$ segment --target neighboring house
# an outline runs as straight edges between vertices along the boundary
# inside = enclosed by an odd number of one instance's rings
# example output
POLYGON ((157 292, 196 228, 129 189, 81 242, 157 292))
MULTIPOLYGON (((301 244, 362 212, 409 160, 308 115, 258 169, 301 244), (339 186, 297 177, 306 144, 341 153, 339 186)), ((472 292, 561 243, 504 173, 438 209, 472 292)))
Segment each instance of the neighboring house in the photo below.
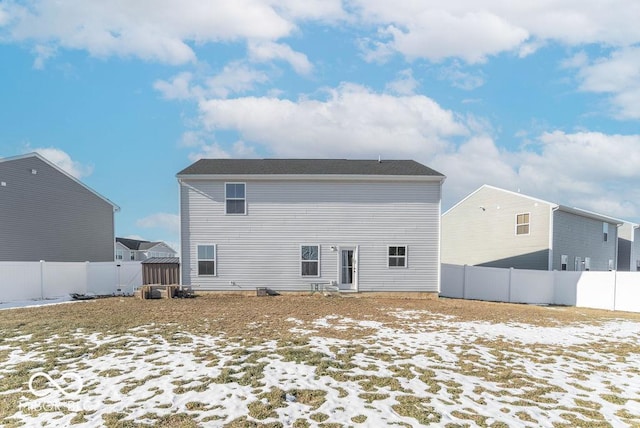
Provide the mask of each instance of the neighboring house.
POLYGON ((114 247, 114 212, 119 211, 119 207, 37 153, 0 159, 0 243, 0 261, 56 261, 67 262, 90 261, 113 261, 114 247))
POLYGON ((618 229, 619 236, 618 239, 618 270, 623 271, 640 271, 640 225, 628 222, 624 222, 618 229))
POLYGON ((160 258, 177 257, 177 252, 170 247, 165 243, 160 241, 154 242, 116 237, 115 260, 132 261, 143 261, 152 258, 160 258))
POLYGON ((262 286, 277 291, 309 291, 316 284, 332 284, 345 291, 374 292, 439 292, 440 267, 440 218, 442 174, 414 161, 389 160, 275 159, 252 160, 238 159, 201 159, 177 174, 180 192, 182 283, 206 290, 254 290, 262 286))
POLYGON ((622 223, 613 218, 579 209, 565 206, 490 186, 484 185, 469 195, 442 215, 442 262, 452 264, 524 269, 580 271, 584 270, 603 271, 616 269, 617 259, 617 227, 622 223))

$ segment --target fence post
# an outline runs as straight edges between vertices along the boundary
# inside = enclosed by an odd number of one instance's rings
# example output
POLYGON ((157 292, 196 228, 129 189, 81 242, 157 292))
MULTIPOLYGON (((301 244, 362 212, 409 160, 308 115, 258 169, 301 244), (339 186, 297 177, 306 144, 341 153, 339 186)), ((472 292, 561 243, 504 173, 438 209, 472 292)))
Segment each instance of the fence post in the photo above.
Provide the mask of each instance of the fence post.
POLYGON ((512 276, 514 268, 510 266, 509 271, 509 276, 508 291, 507 302, 511 303, 511 297, 512 291, 511 293, 512 283, 512 276))
POLYGON ((44 300, 44 266, 45 262, 44 260, 40 260, 40 289, 41 299, 44 300))
POLYGON ((462 294, 462 298, 465 299, 466 299, 466 292, 467 274, 467 270, 468 266, 465 264, 463 268, 464 270, 463 275, 462 294))
POLYGON ((86 272, 85 279, 85 283, 84 292, 86 295, 89 291, 90 273, 90 267, 91 269, 90 263, 89 261, 85 261, 86 272))
POLYGON ((617 292, 617 271, 613 271, 614 275, 614 279, 613 296, 613 310, 616 311, 616 304, 617 298, 616 300, 617 292))

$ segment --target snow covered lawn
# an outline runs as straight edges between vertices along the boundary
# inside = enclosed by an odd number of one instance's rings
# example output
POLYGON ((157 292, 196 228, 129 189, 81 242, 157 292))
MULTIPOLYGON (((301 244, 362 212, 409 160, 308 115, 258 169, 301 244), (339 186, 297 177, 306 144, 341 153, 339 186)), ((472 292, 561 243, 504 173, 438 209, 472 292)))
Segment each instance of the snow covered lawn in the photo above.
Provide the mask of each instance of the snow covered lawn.
POLYGON ((549 308, 447 300, 427 301, 301 297, 241 298, 202 297, 190 300, 148 301, 120 298, 0 312, 0 426, 135 426, 139 424, 178 427, 205 426, 345 426, 532 426, 640 426, 640 316, 572 308, 549 308))

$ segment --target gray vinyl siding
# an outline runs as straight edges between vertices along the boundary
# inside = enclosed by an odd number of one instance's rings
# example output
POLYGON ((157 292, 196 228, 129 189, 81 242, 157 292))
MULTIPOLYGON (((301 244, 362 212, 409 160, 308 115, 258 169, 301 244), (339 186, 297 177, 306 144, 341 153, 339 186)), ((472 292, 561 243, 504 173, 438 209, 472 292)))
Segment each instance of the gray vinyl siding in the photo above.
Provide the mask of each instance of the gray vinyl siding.
POLYGON ((0 181, 7 184, 0 188, 0 261, 112 261, 114 257, 114 207, 110 204, 67 176, 36 157, 28 157, 0 162, 0 181), (32 169, 36 170, 38 174, 31 174, 32 169))
POLYGON ((206 290, 253 290, 257 287, 267 287, 281 291, 307 291, 311 282, 327 283, 338 280, 339 251, 332 251, 331 247, 359 246, 358 271, 359 291, 406 291, 435 292, 439 291, 440 182, 347 181, 306 181, 233 179, 227 182, 246 182, 247 215, 225 215, 224 196, 224 181, 183 180, 181 184, 181 222, 182 282, 206 290), (300 248, 302 244, 320 245, 320 277, 301 277, 300 272, 300 248), (217 275, 213 277, 197 276, 197 244, 215 244, 217 248, 217 275), (387 245, 406 245, 408 249, 408 268, 387 268, 387 245))
POLYGON ((553 270, 561 270, 561 255, 568 255, 567 270, 575 271, 575 258, 580 257, 582 261, 587 257, 591 257, 591 271, 607 271, 609 260, 614 260, 615 267, 617 240, 617 228, 616 224, 609 223, 607 242, 603 238, 603 222, 601 221, 558 210, 554 212, 553 255, 553 270))
POLYGON ((617 269, 621 271, 638 271, 638 260, 640 257, 640 230, 636 225, 629 223, 625 223, 618 228, 618 265, 617 269))
POLYGON ((488 266, 492 267, 548 270, 550 231, 549 233, 550 205, 531 198, 489 187, 482 187, 444 214, 442 220, 442 262, 450 264, 488 266), (516 235, 516 214, 530 213, 530 229, 528 235, 516 235))

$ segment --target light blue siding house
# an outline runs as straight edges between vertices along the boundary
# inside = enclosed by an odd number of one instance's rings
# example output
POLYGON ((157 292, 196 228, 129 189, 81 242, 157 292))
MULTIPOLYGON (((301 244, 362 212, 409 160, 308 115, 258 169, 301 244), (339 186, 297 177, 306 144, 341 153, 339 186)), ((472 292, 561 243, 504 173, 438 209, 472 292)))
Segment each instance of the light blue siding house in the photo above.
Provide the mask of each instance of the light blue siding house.
POLYGON ((599 271, 616 270, 618 258, 617 254, 618 242, 617 228, 622 222, 611 217, 550 202, 491 186, 484 185, 466 197, 442 215, 442 262, 450 264, 524 269, 581 271, 588 270, 599 271))
POLYGON ((440 267, 440 218, 442 174, 414 161, 385 160, 381 161, 318 159, 202 159, 177 174, 180 190, 182 283, 201 290, 248 291, 263 287, 279 291, 308 291, 316 284, 331 284, 346 292, 414 292, 435 293, 439 291, 440 267))
POLYGON ((0 243, 0 261, 52 261, 71 262, 92 261, 97 262, 114 260, 114 214, 119 208, 114 203, 102 196, 37 153, 0 159, 0 243))

